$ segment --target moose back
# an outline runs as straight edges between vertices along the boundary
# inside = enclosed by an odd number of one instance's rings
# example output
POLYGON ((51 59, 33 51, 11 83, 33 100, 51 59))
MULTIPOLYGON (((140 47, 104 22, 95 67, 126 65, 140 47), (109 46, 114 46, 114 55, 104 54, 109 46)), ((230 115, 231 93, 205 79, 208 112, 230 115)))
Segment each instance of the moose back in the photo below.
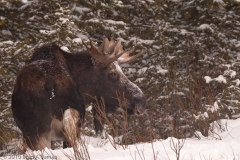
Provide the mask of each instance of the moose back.
MULTIPOLYGON (((144 110, 146 101, 145 97, 140 88, 130 81, 124 74, 121 69, 120 64, 129 62, 142 54, 143 50, 133 56, 128 55, 133 51, 123 51, 120 39, 116 42, 106 38, 98 48, 90 40, 90 46, 83 42, 87 50, 77 53, 69 53, 62 50, 57 45, 46 45, 35 50, 30 61, 19 70, 16 81, 12 97, 12 113, 17 125, 22 132, 24 140, 29 148, 33 150, 40 150, 46 147, 51 148, 51 141, 58 140, 70 141, 66 134, 71 131, 78 132, 81 125, 84 121, 85 111, 84 105, 92 102, 95 96, 97 100, 104 99, 105 105, 105 113, 114 112, 118 109, 119 103, 116 97, 116 92, 123 93, 127 103, 124 109, 128 114, 141 114, 144 110), (69 122, 74 129, 70 128, 69 122)), ((96 117, 94 121, 95 130, 98 132, 102 129, 96 117)), ((93 108, 93 112, 94 116, 98 115, 97 110, 93 108)))

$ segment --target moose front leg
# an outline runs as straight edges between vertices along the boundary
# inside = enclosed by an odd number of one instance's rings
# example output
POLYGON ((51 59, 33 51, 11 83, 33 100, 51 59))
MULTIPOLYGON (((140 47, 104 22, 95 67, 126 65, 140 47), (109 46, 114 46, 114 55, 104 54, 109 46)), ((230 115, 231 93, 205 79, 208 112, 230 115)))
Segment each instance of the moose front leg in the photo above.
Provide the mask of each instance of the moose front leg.
POLYGON ((100 114, 96 112, 98 111, 94 108, 93 109, 94 124, 94 129, 96 133, 96 135, 101 135, 103 130, 103 124, 104 126, 103 121, 103 117, 102 116, 104 115, 98 115, 100 114))
POLYGON ((99 117, 97 119, 94 115, 94 128, 97 135, 100 135, 102 133, 103 129, 103 123, 99 121, 103 121, 99 119, 101 119, 102 118, 98 115, 95 115, 99 117))

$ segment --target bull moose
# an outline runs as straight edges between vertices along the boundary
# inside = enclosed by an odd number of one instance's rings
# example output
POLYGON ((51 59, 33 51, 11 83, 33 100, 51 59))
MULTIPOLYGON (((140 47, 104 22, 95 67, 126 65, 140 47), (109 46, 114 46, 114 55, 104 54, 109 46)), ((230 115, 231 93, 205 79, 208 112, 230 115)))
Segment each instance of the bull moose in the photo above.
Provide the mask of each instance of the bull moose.
MULTIPOLYGON (((132 56, 129 55, 133 50, 124 51, 120 40, 116 41, 105 38, 101 45, 97 47, 90 40, 90 46, 83 41, 86 50, 78 53, 69 53, 64 51, 56 45, 45 45, 35 50, 29 62, 19 70, 16 81, 12 97, 12 113, 17 125, 22 132, 23 138, 30 149, 35 150, 41 150, 46 147, 51 148, 51 141, 60 140, 66 141, 68 137, 63 133, 70 130, 67 121, 70 120, 76 127, 80 127, 84 121, 85 111, 84 105, 90 103, 94 100, 90 95, 97 97, 97 100, 104 99, 107 113, 116 111, 119 105, 116 96, 116 91, 123 93, 127 101, 125 111, 129 114, 139 114, 143 113, 145 107, 146 99, 140 88, 129 80, 124 74, 119 65, 125 63, 129 62, 141 55, 145 51, 142 51, 132 56), (75 116, 69 117, 69 113, 73 111, 75 116)), ((94 124, 96 131, 101 130, 98 119, 94 118, 94 124)), ((97 116, 97 111, 93 107, 93 115, 97 116)))

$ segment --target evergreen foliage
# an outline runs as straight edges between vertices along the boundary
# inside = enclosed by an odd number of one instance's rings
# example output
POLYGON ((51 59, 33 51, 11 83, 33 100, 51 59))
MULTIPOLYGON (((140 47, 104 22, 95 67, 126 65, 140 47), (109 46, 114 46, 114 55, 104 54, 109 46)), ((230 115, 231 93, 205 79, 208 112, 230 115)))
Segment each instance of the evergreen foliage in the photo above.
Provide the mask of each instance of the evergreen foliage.
MULTIPOLYGON (((0 69, 0 103, 1 117, 9 117, 11 93, 16 75, 18 70, 30 56, 33 49, 45 43, 56 43, 75 51, 83 48, 78 38, 91 39, 96 42, 102 42, 102 37, 117 38, 123 39, 125 49, 134 46, 136 51, 146 49, 147 53, 143 56, 129 65, 124 65, 124 71, 131 80, 138 84, 147 96, 149 109, 144 118, 131 120, 139 127, 133 133, 145 135, 148 140, 154 138, 163 138, 171 136, 182 137, 197 136, 195 131, 201 131, 203 135, 208 136, 210 123, 221 118, 238 118, 240 110, 239 99, 240 41, 239 37, 240 23, 240 2, 236 0, 158 0, 154 1, 150 0, 139 1, 135 0, 125 1, 110 0, 100 1, 88 0, 78 1, 71 0, 65 1, 48 0, 40 1, 10 1, 0 0, 0 50, 1 54, 0 69)), ((8 128, 0 120, 0 127, 8 128)))

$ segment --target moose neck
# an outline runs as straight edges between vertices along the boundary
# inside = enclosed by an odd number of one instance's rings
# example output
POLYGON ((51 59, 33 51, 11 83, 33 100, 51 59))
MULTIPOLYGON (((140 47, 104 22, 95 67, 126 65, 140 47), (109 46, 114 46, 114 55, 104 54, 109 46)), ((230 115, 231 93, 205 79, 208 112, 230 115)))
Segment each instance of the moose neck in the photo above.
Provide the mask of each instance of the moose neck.
POLYGON ((82 52, 71 54, 73 53, 65 53, 64 56, 66 59, 68 68, 71 73, 72 77, 74 80, 75 81, 78 92, 81 94, 84 100, 84 103, 87 104, 93 101, 93 97, 96 95, 94 93, 98 86, 97 79, 97 74, 99 74, 94 71, 94 67, 91 60, 92 56, 87 53, 87 51, 82 51, 82 52))

